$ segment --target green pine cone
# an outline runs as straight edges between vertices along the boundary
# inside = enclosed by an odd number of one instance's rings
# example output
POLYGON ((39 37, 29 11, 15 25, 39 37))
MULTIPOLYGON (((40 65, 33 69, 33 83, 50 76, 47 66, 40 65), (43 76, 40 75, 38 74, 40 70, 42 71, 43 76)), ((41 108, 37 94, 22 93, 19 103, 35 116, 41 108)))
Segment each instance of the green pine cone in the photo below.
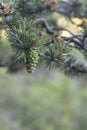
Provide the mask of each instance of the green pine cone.
POLYGON ((32 50, 26 53, 26 67, 28 72, 31 73, 35 71, 37 63, 38 63, 38 53, 34 50, 32 50))

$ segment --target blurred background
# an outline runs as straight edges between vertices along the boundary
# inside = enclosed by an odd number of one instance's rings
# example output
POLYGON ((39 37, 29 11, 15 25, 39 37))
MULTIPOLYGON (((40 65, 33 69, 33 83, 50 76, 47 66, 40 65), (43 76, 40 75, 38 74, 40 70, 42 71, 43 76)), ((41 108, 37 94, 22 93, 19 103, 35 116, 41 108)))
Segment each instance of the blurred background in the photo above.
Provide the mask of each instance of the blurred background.
POLYGON ((84 79, 78 78, 70 78, 61 74, 55 70, 55 71, 48 70, 41 68, 37 69, 37 71, 30 75, 25 72, 21 72, 16 74, 10 74, 6 73, 6 69, 4 68, 0 68, 0 130, 58 130, 87 130, 87 82, 85 78, 84 79))

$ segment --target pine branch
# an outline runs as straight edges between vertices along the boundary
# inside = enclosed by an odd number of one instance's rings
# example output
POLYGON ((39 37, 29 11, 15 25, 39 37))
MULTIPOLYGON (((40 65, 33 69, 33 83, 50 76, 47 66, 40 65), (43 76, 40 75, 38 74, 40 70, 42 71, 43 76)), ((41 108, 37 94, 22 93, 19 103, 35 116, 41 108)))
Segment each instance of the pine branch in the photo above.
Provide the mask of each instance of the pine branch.
POLYGON ((72 56, 68 56, 66 60, 65 59, 65 63, 64 63, 62 68, 61 68, 64 72, 66 74, 70 76, 87 76, 87 63, 79 61, 73 57, 72 56))
POLYGON ((71 0, 73 1, 70 0, 68 1, 59 1, 58 4, 58 9, 57 7, 56 12, 63 15, 68 18, 69 18, 69 20, 73 17, 77 17, 82 18, 87 17, 86 13, 84 12, 86 12, 86 8, 84 7, 87 6, 83 4, 83 2, 78 0, 78 1, 71 0))
POLYGON ((30 1, 32 0, 28 1, 20 0, 22 1, 19 1, 17 8, 18 11, 22 13, 21 14, 25 16, 30 16, 28 17, 35 15, 39 13, 43 13, 44 11, 47 12, 50 10, 49 5, 47 4, 45 4, 45 2, 40 0, 36 1, 38 0, 30 1), (38 5, 38 3, 39 3, 39 4, 38 5))
MULTIPOLYGON (((35 10, 24 10, 19 7, 18 6, 18 10, 22 12, 24 14, 28 15, 32 15, 37 13, 42 12, 45 10, 45 11, 48 10, 48 6, 44 7, 40 7, 35 10)), ((23 7, 22 6, 22 8, 23 8, 23 7)))
POLYGON ((78 49, 78 48, 85 51, 85 53, 87 52, 87 49, 83 46, 83 43, 80 40, 76 39, 74 37, 64 38, 65 40, 70 41, 71 44, 73 42, 76 46, 73 46, 78 49), (79 47, 80 47, 80 48, 79 47))
POLYGON ((35 20, 34 23, 35 24, 41 23, 43 26, 44 27, 45 27, 48 34, 52 35, 54 32, 53 30, 49 25, 45 18, 39 18, 35 20))
POLYGON ((79 34, 77 35, 75 34, 70 30, 64 27, 58 27, 60 26, 55 27, 51 26, 47 20, 43 17, 43 15, 56 11, 61 11, 62 8, 65 13, 65 16, 69 18, 70 21, 72 17, 78 16, 82 16, 82 13, 80 12, 81 6, 82 8, 82 3, 78 3, 78 1, 69 1, 69 3, 65 2, 60 2, 58 6, 59 10, 56 9, 57 5, 57 1, 55 0, 48 1, 34 0, 35 1, 29 0, 30 1, 25 0, 21 0, 19 1, 18 1, 14 9, 16 10, 11 15, 11 8, 7 8, 9 7, 4 5, 3 4, 2 15, 5 19, 4 24, 8 26, 9 29, 7 31, 8 36, 10 43, 11 41, 11 46, 14 52, 15 52, 15 56, 16 60, 10 65, 10 63, 8 67, 12 70, 12 65, 15 65, 16 67, 13 68, 13 71, 18 70, 17 67, 20 68, 13 63, 19 63, 23 65, 27 70, 31 74, 36 68, 37 63, 39 62, 45 64, 45 66, 51 69, 52 68, 57 68, 65 73, 65 74, 70 75, 87 75, 87 68, 86 61, 84 63, 77 60, 79 59, 75 59, 75 57, 71 55, 71 51, 73 47, 80 51, 84 56, 86 60, 87 57, 87 53, 86 55, 87 49, 87 24, 80 35, 79 34), (71 37, 64 37, 60 35, 60 31, 65 31, 69 33, 71 37), (25 15, 26 12, 26 17, 25 15), (39 19, 38 17, 39 14, 39 19))
POLYGON ((70 42, 72 42, 80 47, 84 50, 87 51, 86 47, 85 49, 82 43, 78 38, 78 35, 76 35, 70 31, 70 30, 63 27, 61 27, 51 28, 49 24, 48 23, 45 18, 40 18, 36 20, 35 20, 34 24, 35 22, 35 24, 40 22, 41 23, 43 24, 46 29, 47 33, 51 35, 52 35, 56 32, 54 31, 65 31, 69 32, 72 36, 73 37, 67 38, 65 39, 70 40, 70 42), (77 37, 77 41, 76 39, 77 37))

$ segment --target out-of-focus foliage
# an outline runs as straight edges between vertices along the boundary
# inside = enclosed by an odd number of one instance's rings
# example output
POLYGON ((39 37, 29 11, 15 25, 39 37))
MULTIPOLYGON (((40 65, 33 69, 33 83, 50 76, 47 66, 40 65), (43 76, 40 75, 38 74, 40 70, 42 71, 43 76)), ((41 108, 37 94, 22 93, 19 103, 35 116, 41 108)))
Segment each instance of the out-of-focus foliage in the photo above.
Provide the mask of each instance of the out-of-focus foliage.
POLYGON ((33 74, 30 76, 28 75, 24 72, 20 74, 13 75, 7 74, 6 76, 6 72, 4 75, 3 69, 0 69, 0 130, 87 130, 87 89, 86 82, 85 78, 83 82, 82 83, 80 79, 70 79, 62 75, 58 75, 58 73, 56 72, 51 71, 45 72, 41 70, 40 71, 38 70, 33 74))

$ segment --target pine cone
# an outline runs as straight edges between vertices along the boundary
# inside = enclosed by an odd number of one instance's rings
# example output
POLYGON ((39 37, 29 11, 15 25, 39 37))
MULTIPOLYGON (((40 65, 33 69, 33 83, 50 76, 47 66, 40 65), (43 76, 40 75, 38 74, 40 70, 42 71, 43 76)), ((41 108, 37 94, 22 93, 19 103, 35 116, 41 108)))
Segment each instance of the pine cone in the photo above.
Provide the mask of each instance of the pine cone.
POLYGON ((36 69, 36 66, 38 62, 38 55, 36 51, 34 50, 32 50, 26 53, 26 67, 28 72, 31 73, 36 69))

